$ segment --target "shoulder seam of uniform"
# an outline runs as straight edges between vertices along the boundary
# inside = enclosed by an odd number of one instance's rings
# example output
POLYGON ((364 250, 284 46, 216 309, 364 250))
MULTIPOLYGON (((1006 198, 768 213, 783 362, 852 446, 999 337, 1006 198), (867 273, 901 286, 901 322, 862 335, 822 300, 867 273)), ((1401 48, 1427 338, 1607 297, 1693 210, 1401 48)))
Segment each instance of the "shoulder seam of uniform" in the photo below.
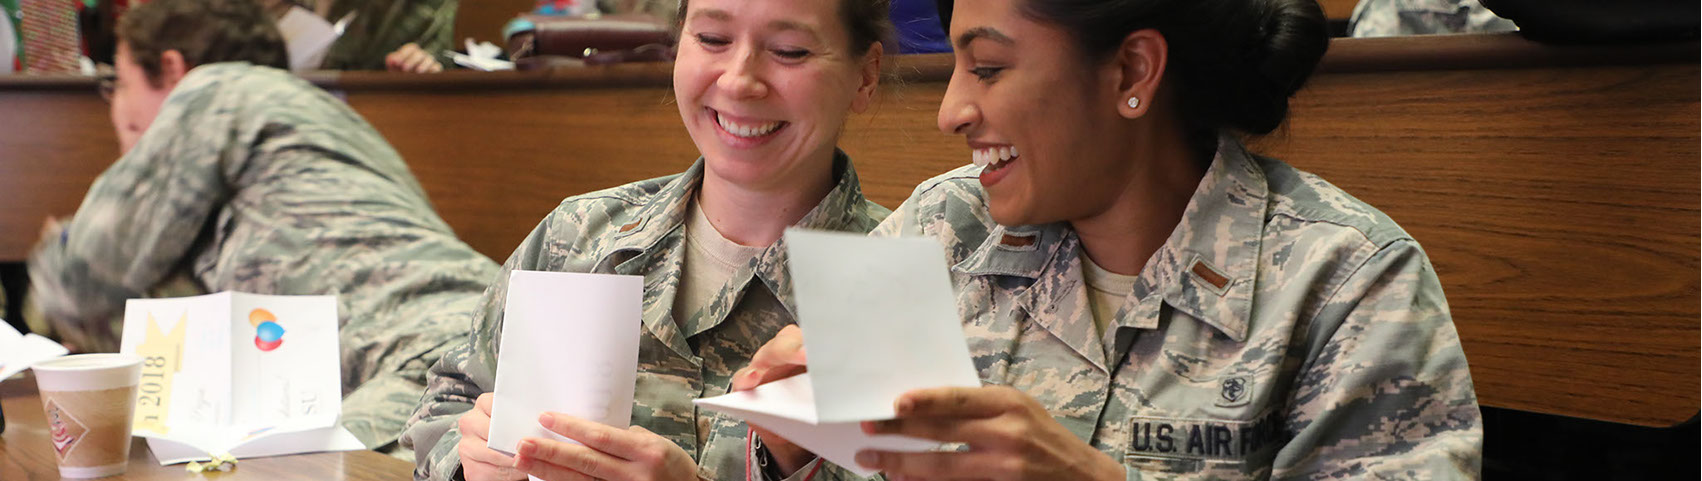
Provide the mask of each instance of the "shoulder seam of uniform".
MULTIPOLYGON (((1328 294, 1320 300, 1320 307, 1308 316, 1304 325, 1306 332, 1301 340, 1310 345, 1318 325, 1318 317, 1327 310, 1324 306, 1328 306, 1330 301, 1340 294, 1340 290, 1347 285, 1349 280, 1356 276, 1382 249, 1378 248, 1357 263, 1346 276, 1342 277, 1340 283, 1333 287, 1328 294)), ((1318 359, 1308 353, 1303 362, 1298 368, 1298 372, 1305 373, 1318 359)), ((1339 330, 1341 325, 1337 325, 1334 329, 1339 330)), ((1333 331, 1330 336, 1334 336, 1333 331)))
POLYGON ((604 200, 615 200, 631 206, 642 205, 659 192, 642 192, 639 185, 659 181, 663 181, 658 189, 665 186, 667 182, 671 182, 679 174, 673 174, 666 176, 636 181, 631 183, 570 196, 563 199, 557 206, 565 206, 582 202, 588 202, 604 200))
POLYGON ((1304 223, 1318 223, 1334 225, 1352 230, 1367 244, 1376 245, 1369 234, 1364 229, 1350 223, 1327 219, 1314 218, 1302 216, 1295 212, 1284 210, 1281 211, 1273 210, 1272 217, 1286 217, 1304 223))
MULTIPOLYGON (((1352 230, 1356 233, 1367 243, 1381 249, 1393 243, 1403 240, 1412 240, 1411 234, 1397 226, 1392 228, 1386 226, 1382 229, 1369 229, 1355 222, 1344 221, 1323 216, 1307 216, 1293 208, 1278 208, 1282 203, 1276 203, 1270 211, 1270 217, 1282 216, 1304 223, 1320 223, 1334 225, 1352 230), (1388 236, 1375 236, 1373 231, 1392 231, 1388 236), (1378 237, 1387 237, 1379 240, 1378 237)), ((1365 211, 1375 217, 1378 211, 1365 211)))
POLYGON ((925 195, 931 192, 935 189, 941 187, 954 183, 956 181, 962 181, 977 178, 973 176, 963 175, 954 175, 956 176, 938 177, 934 178, 920 186, 913 196, 918 196, 925 195))
MULTIPOLYGON (((1345 279, 1355 277, 1363 267, 1368 264, 1379 255, 1389 251, 1394 244, 1403 241, 1411 243, 1416 247, 1416 243, 1408 239, 1401 239, 1382 245, 1374 245, 1376 248, 1355 266, 1345 279)), ((1330 300, 1335 298, 1340 293, 1340 289, 1348 284, 1344 282, 1331 290, 1329 296, 1324 299, 1326 303, 1330 300)))
POLYGON ((602 200, 614 200, 631 205, 640 205, 644 203, 630 197, 607 193, 602 194, 590 193, 566 198, 559 204, 563 206, 572 204, 602 200))
MULTIPOLYGON (((1346 277, 1341 277, 1341 283, 1329 289, 1329 296, 1322 297, 1321 306, 1329 306, 1329 302, 1341 295, 1341 289, 1345 289, 1350 284, 1349 280, 1360 274, 1360 270, 1365 270, 1365 265, 1369 265, 1379 255, 1386 252, 1397 243, 1411 243, 1414 248, 1418 248, 1418 241, 1411 240, 1411 238, 1402 238, 1386 244, 1378 246, 1371 253, 1354 265, 1346 277)), ((1311 331, 1313 326, 1317 326, 1317 316, 1327 310, 1320 308, 1305 320, 1306 331, 1311 331)), ((1300 369, 1305 372, 1305 364, 1300 369)))

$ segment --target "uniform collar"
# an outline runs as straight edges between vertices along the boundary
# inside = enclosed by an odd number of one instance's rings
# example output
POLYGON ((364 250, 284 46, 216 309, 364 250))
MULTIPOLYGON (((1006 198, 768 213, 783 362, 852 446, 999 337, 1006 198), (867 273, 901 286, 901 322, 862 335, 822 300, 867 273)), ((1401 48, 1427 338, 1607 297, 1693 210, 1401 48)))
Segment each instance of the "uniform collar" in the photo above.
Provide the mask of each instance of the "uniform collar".
POLYGON ((1247 332, 1269 197, 1268 182, 1263 170, 1246 151, 1237 138, 1220 136, 1216 157, 1190 200, 1179 224, 1148 266, 1168 305, 1214 327, 1237 342, 1243 342, 1247 332))
MULTIPOLYGON (((836 149, 834 158, 835 186, 813 209, 792 226, 796 228, 829 231, 845 231, 863 223, 867 201, 861 190, 859 179, 850 159, 845 153, 836 149)), ((760 255, 753 273, 770 289, 795 320, 797 311, 787 270, 787 247, 782 236, 760 255)), ((725 316, 724 312, 716 314, 725 316)))
MULTIPOLYGON (((1137 283, 1161 295, 1164 303, 1210 325, 1237 342, 1245 341, 1268 196, 1268 185, 1263 171, 1234 137, 1220 137, 1217 155, 1188 203, 1181 221, 1143 270, 1137 283)), ((1082 289, 1079 239, 1065 222, 1036 226, 995 226, 984 241, 953 269, 963 274, 1015 276, 1034 280, 1022 301, 1028 313, 1085 355, 1101 352, 1099 338, 1092 335, 1092 323, 1052 318, 1067 315, 1092 315, 1085 309, 1054 309, 1060 302, 1068 305, 1080 300, 1065 297, 1082 289), (1089 331, 1079 332, 1084 324, 1089 331)), ((1119 310, 1116 326, 1149 329, 1158 327, 1159 302, 1139 302, 1148 296, 1131 296, 1119 310)))
POLYGON ((685 221, 689 205, 702 180, 705 164, 701 156, 684 173, 677 175, 654 192, 643 198, 641 205, 626 216, 613 218, 618 225, 610 242, 611 248, 598 263, 613 262, 615 272, 623 274, 637 274, 647 264, 642 260, 651 257, 662 240, 680 228, 685 221))

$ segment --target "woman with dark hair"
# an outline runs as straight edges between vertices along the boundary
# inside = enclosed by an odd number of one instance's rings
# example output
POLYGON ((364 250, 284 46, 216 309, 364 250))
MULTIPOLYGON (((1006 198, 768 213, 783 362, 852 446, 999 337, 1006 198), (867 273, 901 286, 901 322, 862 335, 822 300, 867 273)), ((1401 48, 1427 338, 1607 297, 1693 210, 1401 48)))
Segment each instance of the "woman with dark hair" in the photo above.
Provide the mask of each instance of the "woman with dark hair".
MULTIPOLYGON (((1327 47, 1324 17, 1311 0, 981 0, 958 3, 950 21, 957 65, 939 112, 939 128, 967 140, 976 163, 927 181, 876 230, 876 235, 930 236, 945 246, 972 355, 986 387, 914 390, 895 401, 897 419, 864 424, 870 433, 909 435, 967 445, 956 452, 859 452, 858 463, 904 479, 1476 479, 1480 465, 1481 421, 1464 356, 1436 275, 1418 243, 1384 214, 1311 174, 1246 151, 1241 138, 1271 132, 1283 122, 1290 98, 1307 78, 1327 47)), ((742 389, 800 371, 798 331, 790 328, 768 344, 734 385, 742 389)), ((782 467, 811 458, 787 442, 762 438, 782 467)))

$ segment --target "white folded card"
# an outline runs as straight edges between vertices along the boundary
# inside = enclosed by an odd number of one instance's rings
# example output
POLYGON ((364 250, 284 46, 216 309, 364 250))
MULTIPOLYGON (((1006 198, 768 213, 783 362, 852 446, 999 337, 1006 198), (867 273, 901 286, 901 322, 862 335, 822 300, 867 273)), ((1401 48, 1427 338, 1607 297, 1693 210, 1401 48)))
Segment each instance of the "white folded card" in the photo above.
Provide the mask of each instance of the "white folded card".
POLYGON ((510 275, 502 328, 488 448, 513 455, 523 437, 538 437, 573 442, 540 426, 537 419, 545 412, 556 412, 621 428, 629 427, 635 386, 642 313, 643 278, 638 276, 528 271, 515 271, 510 275))
POLYGON ((120 352, 144 357, 133 426, 133 435, 145 437, 161 465, 207 459, 209 453, 230 453, 240 458, 327 451, 357 450, 366 448, 338 424, 341 406, 341 379, 337 305, 335 296, 277 296, 226 292, 193 297, 128 300, 120 352))
POLYGON ((941 245, 929 239, 871 238, 853 234, 790 230, 785 234, 794 296, 808 360, 808 374, 762 386, 754 391, 696 400, 699 405, 728 413, 770 430, 829 461, 865 477, 875 473, 853 462, 858 450, 923 451, 939 448, 943 443, 901 436, 867 436, 857 423, 894 418, 894 401, 906 391, 939 387, 976 387, 980 385, 962 330, 941 245))
POLYGON ((35 334, 21 334, 4 320, 0 318, 0 382, 30 367, 33 363, 59 357, 69 352, 61 345, 45 337, 35 334))

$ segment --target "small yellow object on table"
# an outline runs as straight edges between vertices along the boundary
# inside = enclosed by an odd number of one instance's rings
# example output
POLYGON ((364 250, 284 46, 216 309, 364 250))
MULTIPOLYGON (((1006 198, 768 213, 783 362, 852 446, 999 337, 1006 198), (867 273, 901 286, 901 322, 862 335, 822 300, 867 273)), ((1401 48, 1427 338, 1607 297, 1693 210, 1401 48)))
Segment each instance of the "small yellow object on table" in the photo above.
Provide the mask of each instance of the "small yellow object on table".
POLYGON ((211 460, 205 463, 192 461, 186 465, 186 471, 193 473, 202 473, 210 471, 218 471, 223 472, 235 470, 237 459, 228 453, 223 454, 210 454, 211 460))

